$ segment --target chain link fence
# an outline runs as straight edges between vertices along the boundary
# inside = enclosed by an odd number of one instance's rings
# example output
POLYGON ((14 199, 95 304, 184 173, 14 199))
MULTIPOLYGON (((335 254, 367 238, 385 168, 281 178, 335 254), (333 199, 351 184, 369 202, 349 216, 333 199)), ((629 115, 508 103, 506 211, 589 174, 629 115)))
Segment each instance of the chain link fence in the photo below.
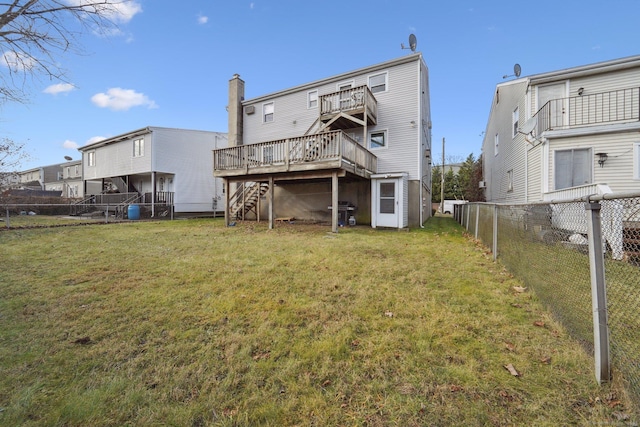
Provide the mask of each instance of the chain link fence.
POLYGON ((173 219, 175 214, 173 205, 155 205, 148 203, 124 204, 101 204, 53 203, 0 203, 0 228, 21 228, 48 227, 102 223, 110 223, 124 221, 152 219, 173 219))
POLYGON ((612 370, 620 375, 636 408, 640 408, 640 194, 618 195, 611 194, 570 201, 513 205, 474 203, 457 206, 454 217, 474 236, 488 246, 513 275, 520 279, 533 290, 542 302, 566 328, 570 334, 595 355, 596 378, 606 380, 612 370))

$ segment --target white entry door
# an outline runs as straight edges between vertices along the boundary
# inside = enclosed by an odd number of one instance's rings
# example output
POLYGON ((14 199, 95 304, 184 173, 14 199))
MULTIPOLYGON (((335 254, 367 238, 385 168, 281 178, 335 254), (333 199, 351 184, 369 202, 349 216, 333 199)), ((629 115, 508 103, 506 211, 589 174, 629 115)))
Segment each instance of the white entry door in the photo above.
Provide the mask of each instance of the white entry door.
POLYGON ((377 183, 378 187, 377 196, 378 194, 377 207, 377 225, 383 227, 398 227, 399 210, 398 197, 398 181, 394 179, 390 180, 379 180, 377 183))

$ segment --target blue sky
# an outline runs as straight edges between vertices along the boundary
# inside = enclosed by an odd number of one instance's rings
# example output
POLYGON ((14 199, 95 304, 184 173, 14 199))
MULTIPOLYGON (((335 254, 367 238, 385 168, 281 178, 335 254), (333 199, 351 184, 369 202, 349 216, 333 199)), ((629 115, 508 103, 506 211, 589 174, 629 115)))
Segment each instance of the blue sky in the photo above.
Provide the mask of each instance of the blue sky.
POLYGON ((189 0, 181 3, 165 0, 136 0, 121 24, 119 34, 106 38, 87 33, 80 39, 84 55, 66 54, 58 59, 73 87, 54 85, 64 83, 42 79, 31 84, 29 104, 6 104, 0 107, 0 135, 25 144, 32 159, 21 164, 23 169, 63 162, 66 155, 79 160, 78 146, 148 126, 172 127, 227 132, 226 112, 228 80, 237 72, 246 83, 245 96, 250 98, 410 54, 400 47, 414 33, 429 69, 435 158, 441 155, 441 138, 446 138, 446 156, 463 159, 471 153, 478 157, 495 85, 512 72, 514 63, 521 63, 523 76, 640 54, 640 0, 541 0, 534 2, 483 0, 369 0, 365 1, 241 0, 189 0))

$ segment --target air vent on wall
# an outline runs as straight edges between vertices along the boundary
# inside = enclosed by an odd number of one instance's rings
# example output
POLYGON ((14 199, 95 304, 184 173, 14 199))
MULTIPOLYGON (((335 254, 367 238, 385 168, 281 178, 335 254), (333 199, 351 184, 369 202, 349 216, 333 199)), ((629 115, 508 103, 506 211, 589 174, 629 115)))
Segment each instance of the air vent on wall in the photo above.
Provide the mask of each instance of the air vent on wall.
POLYGON ((252 105, 244 107, 245 114, 250 115, 255 113, 255 106, 252 105))

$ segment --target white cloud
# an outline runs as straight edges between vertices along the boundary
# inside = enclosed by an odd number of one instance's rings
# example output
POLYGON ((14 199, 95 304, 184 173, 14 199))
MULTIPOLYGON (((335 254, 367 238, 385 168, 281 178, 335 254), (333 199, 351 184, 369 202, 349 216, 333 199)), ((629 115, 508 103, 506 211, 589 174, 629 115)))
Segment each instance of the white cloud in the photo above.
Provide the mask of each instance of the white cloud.
POLYGON ((251 8, 249 9, 254 9, 255 5, 254 1, 253 3, 252 1, 249 6, 251 8))
MULTIPOLYGON (((137 14, 142 12, 142 8, 141 4, 134 0, 125 2, 120 0, 107 0, 103 1, 110 6, 109 12, 106 15, 107 18, 117 23, 127 23, 137 14)), ((98 2, 95 0, 66 0, 68 4, 76 6, 96 4, 103 6, 103 2, 98 2)))
POLYGON ((92 144, 107 139, 106 137, 100 136, 95 136, 91 138, 84 144, 87 145, 92 144))
POLYGON ((49 94, 56 95, 60 93, 66 93, 71 91, 75 89, 75 86, 71 84, 67 83, 60 83, 52 85, 51 85, 44 89, 42 93, 47 93, 49 94))
POLYGON ((91 101, 97 106, 103 108, 108 108, 115 111, 125 111, 137 106, 145 106, 150 109, 158 108, 157 104, 142 93, 138 93, 130 89, 124 89, 116 87, 108 89, 106 93, 99 93, 92 96, 91 101))
POLYGON ((200 24, 202 25, 207 23, 209 19, 207 16, 199 15, 197 19, 198 24, 200 24))
POLYGON ((594 45, 592 48, 592 50, 600 50, 601 48, 602 47, 598 44, 599 45, 594 45))
POLYGON ((22 53, 18 53, 13 51, 4 52, 0 58, 0 63, 11 70, 13 72, 21 71, 23 72, 32 70, 36 65, 35 61, 32 57, 22 53))
POLYGON ((62 145, 64 147, 62 148, 71 149, 76 149, 80 146, 75 141, 67 140, 65 140, 62 145))

